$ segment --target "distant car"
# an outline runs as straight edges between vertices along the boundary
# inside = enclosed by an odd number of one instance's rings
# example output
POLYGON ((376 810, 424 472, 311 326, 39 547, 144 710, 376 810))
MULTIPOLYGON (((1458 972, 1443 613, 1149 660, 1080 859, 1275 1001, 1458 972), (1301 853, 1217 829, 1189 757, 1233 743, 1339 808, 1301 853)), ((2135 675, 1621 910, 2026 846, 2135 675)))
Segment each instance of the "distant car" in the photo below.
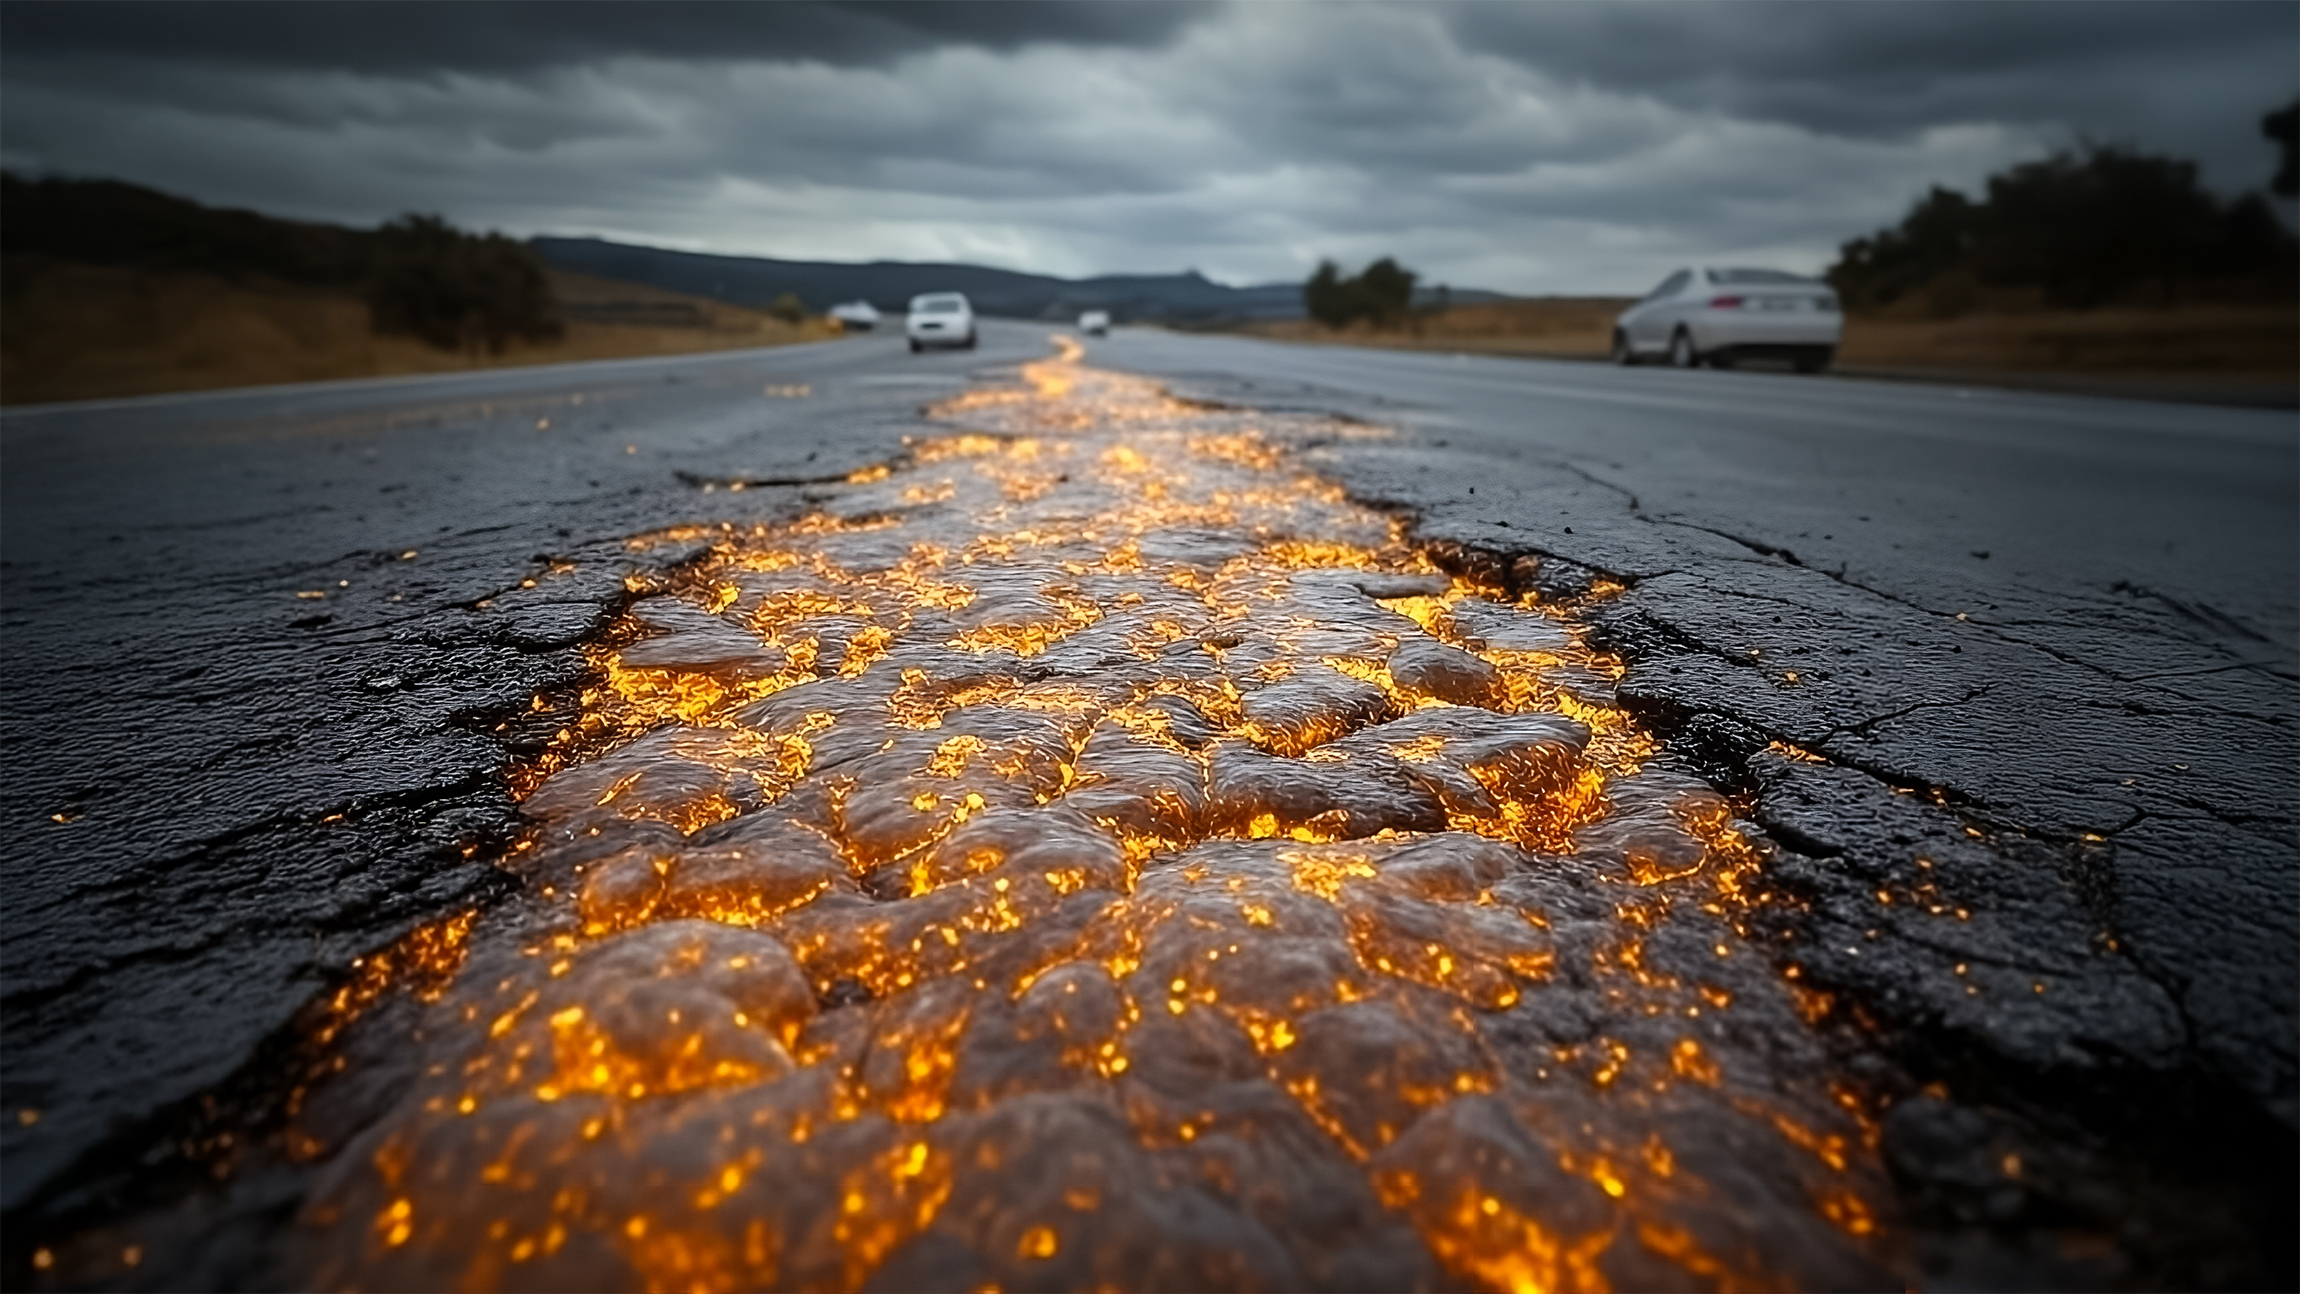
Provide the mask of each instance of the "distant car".
POLYGON ((1800 372, 1819 372, 1832 362, 1841 339, 1842 319, 1836 294, 1820 280, 1765 268, 1681 268, 1617 318, 1612 339, 1612 358, 1623 366, 1657 358, 1682 369, 1704 364, 1727 369, 1743 359, 1786 359, 1800 372))
POLYGON ((866 299, 833 306, 829 312, 830 317, 839 321, 847 330, 864 332, 873 331, 882 318, 880 312, 866 299))
POLYGON ((1077 322, 1078 329, 1092 336, 1107 336, 1112 321, 1107 311, 1091 310, 1081 314, 1077 322))
POLYGON ((978 340, 973 312, 967 298, 961 293, 933 293, 916 296, 909 301, 906 329, 911 351, 917 353, 931 346, 974 348, 978 340))

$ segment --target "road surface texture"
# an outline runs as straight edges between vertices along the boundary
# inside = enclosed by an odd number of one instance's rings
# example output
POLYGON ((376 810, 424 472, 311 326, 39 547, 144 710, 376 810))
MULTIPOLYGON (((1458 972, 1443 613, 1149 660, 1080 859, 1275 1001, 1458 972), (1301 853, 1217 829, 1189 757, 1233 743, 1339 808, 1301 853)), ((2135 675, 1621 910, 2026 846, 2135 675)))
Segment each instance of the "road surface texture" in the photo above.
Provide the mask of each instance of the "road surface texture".
POLYGON ((11 1287, 1043 1288, 2288 1287, 2295 1281, 2300 443, 2291 413, 1799 378, 1309 348, 1128 330, 1057 359, 1042 327, 988 322, 980 352, 910 356, 893 337, 732 354, 16 410, 3 417, 6 641, 5 1278, 11 1287))

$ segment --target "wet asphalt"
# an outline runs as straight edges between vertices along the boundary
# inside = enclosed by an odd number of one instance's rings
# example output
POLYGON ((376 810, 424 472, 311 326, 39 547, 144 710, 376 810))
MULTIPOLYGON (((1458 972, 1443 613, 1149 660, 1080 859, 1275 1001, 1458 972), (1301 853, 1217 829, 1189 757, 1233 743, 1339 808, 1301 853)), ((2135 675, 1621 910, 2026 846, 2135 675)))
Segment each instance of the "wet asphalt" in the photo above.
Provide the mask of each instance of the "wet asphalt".
MULTIPOLYGON (((2289 1283, 2300 983, 2300 422, 2290 413, 1750 373, 1687 372, 1276 344, 1125 329, 1089 343, 1087 362, 1156 376, 1203 400, 1347 414, 1393 434, 1337 440, 1312 458, 1360 498, 1412 514, 1422 537, 1528 581, 1621 580, 1595 632, 1632 664, 1622 699, 1769 828, 1803 908, 1781 916, 1784 963, 1860 1008, 1848 1054, 1910 1090, 1882 1135, 1942 1283, 2289 1283), (2135 1237, 2111 1267, 2000 1239, 2088 1229, 2135 1237), (1872 897, 1938 877, 1954 927, 1872 897), (1967 993, 1969 964, 2037 992, 1967 993)), ((0 1201, 14 1222, 47 1225, 149 1202, 154 1164, 202 1118, 202 1094, 251 1091, 294 1013, 367 949, 501 884, 483 858, 514 821, 490 724, 581 669, 574 645, 613 614, 629 534, 799 514, 811 488, 899 452, 922 406, 1048 347, 1046 325, 987 322, 982 350, 914 356, 887 335, 771 350, 10 410, 0 416, 0 612, 11 666, 0 678, 7 838, 0 1201), (601 576, 544 598, 520 583, 562 559, 601 576)), ((10 1271, 30 1229, 7 1227, 10 1271)))

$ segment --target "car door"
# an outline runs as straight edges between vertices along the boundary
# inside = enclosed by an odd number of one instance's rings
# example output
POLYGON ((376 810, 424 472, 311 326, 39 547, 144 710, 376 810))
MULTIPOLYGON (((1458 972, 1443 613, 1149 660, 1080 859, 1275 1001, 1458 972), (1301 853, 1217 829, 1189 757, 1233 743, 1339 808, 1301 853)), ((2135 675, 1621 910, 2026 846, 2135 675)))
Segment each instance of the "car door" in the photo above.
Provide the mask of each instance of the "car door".
POLYGON ((1644 352, 1656 351, 1665 346, 1675 317, 1673 313, 1678 295, 1691 278, 1691 271, 1682 269, 1670 275, 1634 308, 1628 323, 1627 331, 1634 348, 1644 352))

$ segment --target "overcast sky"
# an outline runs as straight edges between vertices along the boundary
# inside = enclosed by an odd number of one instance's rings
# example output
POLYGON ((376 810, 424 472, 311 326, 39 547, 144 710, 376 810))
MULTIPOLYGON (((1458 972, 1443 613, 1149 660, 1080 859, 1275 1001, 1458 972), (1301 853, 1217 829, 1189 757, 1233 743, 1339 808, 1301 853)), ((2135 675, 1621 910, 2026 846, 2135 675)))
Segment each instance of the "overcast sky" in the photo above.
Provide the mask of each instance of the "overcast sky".
POLYGON ((687 249, 805 259, 961 260, 1068 276, 1195 269, 1229 283, 1301 278, 1323 256, 1353 264, 1392 253, 1430 280, 1528 293, 1641 290, 1679 258, 1728 259, 1818 271, 1845 239, 1892 222, 1932 183, 1973 190, 1988 173, 2089 137, 2192 157, 2225 193, 2264 185, 2275 160, 2258 118, 2300 91, 2300 5, 2289 3, 1298 4, 45 4, 0 4, 0 161, 22 172, 115 176, 216 203, 365 225, 412 208, 518 234, 585 234, 687 249))

